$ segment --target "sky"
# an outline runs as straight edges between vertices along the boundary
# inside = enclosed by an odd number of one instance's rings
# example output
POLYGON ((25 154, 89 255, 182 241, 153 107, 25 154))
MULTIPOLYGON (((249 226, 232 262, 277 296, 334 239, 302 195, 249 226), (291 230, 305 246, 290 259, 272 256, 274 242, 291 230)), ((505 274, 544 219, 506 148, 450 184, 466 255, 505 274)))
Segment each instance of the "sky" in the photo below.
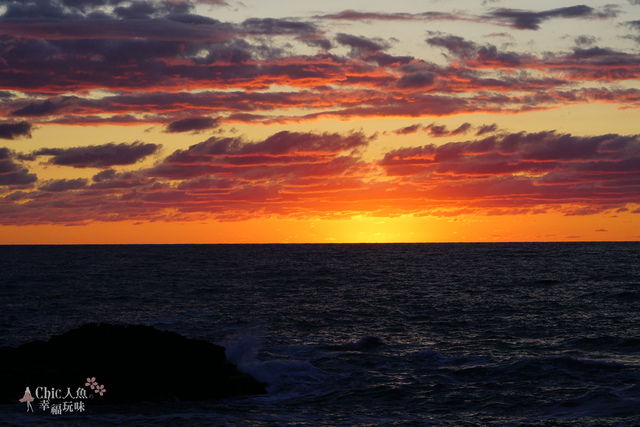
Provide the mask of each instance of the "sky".
POLYGON ((0 244, 467 242, 522 241, 640 241, 640 0, 609 2, 461 0, 325 0, 317 3, 294 0, 0 0, 0 244))

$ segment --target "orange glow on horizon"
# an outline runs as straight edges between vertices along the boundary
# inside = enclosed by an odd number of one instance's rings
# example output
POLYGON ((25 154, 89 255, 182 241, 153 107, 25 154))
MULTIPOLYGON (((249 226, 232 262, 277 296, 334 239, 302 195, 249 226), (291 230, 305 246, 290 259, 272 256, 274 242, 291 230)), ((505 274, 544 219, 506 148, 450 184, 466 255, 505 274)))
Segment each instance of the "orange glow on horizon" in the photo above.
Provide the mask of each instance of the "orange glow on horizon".
POLYGON ((635 214, 625 213, 616 215, 565 216, 557 214, 486 216, 461 215, 453 217, 418 217, 410 215, 387 217, 356 216, 349 219, 317 220, 299 220, 272 218, 258 219, 234 222, 145 222, 93 223, 76 226, 41 225, 37 226, 4 226, 0 244, 191 244, 330 243, 417 243, 575 241, 640 241, 640 227, 635 219, 635 214))

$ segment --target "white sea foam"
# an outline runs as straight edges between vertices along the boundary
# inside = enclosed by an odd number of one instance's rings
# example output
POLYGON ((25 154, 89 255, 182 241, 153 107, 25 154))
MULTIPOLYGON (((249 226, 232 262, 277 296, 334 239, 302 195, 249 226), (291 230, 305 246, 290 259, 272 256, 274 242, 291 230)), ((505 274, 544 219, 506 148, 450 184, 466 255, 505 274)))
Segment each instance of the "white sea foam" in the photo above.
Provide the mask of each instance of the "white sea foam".
POLYGON ((295 351, 291 351, 293 347, 288 347, 282 352, 290 354, 280 354, 278 360, 259 360, 258 355, 260 344, 259 340, 252 336, 244 336, 227 348, 227 360, 237 366, 240 371, 251 375, 261 382, 267 384, 267 391, 271 394, 282 394, 291 395, 312 392, 317 389, 317 385, 323 382, 326 374, 312 365, 309 361, 296 358, 295 351))

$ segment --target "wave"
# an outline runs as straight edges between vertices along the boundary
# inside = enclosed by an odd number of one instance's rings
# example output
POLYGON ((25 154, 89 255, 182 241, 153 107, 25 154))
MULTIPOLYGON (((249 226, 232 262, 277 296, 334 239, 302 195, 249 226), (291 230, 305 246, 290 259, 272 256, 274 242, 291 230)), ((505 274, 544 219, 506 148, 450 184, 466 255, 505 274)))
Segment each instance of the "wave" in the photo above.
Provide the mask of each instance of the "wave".
POLYGON ((290 356, 279 360, 260 360, 258 354, 261 346, 259 340, 252 336, 244 336, 227 348, 227 360, 237 366, 240 371, 251 375, 261 382, 267 385, 267 391, 271 394, 294 396, 309 393, 315 393, 319 385, 323 383, 326 376, 324 372, 314 366, 307 360, 300 360, 296 358, 292 351, 295 347, 289 345, 288 352, 290 356))
POLYGON ((367 351, 377 349, 386 346, 385 342, 377 336, 369 335, 362 338, 356 342, 352 342, 341 344, 336 344, 324 345, 320 347, 327 350, 338 351, 367 351))
POLYGON ((640 351, 640 338, 628 338, 613 336, 602 336, 598 337, 584 337, 567 340, 564 343, 570 347, 582 350, 593 351, 609 354, 618 352, 621 353, 636 353, 640 351))
POLYGON ((604 386, 594 390, 590 391, 578 396, 567 399, 547 409, 550 418, 570 418, 568 419, 583 418, 617 417, 620 418, 638 416, 638 398, 628 389, 620 389, 612 387, 604 386))
POLYGON ((465 381, 474 380, 486 382, 498 382, 507 380, 511 383, 515 381, 534 381, 538 383, 554 382, 559 384, 563 382, 587 383, 600 382, 604 384, 616 377, 640 377, 638 373, 629 366, 617 361, 580 359, 568 356, 558 356, 531 358, 519 358, 496 362, 478 357, 460 355, 444 356, 437 352, 429 350, 422 353, 419 357, 424 363, 425 373, 431 371, 447 372, 456 379, 465 381))
POLYGON ((418 354, 419 360, 429 366, 441 368, 444 367, 473 367, 489 363, 487 359, 480 357, 475 357, 467 355, 461 355, 457 354, 451 355, 444 355, 438 351, 431 348, 428 348, 418 354))

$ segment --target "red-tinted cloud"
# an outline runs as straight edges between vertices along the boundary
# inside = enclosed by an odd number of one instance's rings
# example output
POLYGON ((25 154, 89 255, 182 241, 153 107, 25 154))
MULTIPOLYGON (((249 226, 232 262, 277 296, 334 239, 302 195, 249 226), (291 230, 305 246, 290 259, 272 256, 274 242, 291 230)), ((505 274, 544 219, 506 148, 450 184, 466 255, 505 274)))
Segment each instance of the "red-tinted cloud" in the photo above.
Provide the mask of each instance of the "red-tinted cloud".
MULTIPOLYGON (((220 121, 282 123, 325 118, 440 116, 476 112, 517 112, 551 108, 564 103, 589 102, 588 95, 578 93, 575 97, 555 96, 575 89, 576 82, 597 80, 603 82, 638 79, 638 54, 586 44, 584 40, 571 52, 546 53, 543 57, 507 50, 454 35, 430 34, 426 44, 443 49, 450 62, 447 67, 417 57, 390 54, 394 44, 393 38, 371 38, 344 32, 331 35, 319 24, 327 19, 454 19, 446 14, 360 14, 352 11, 316 20, 251 18, 241 23, 226 23, 194 14, 193 2, 127 3, 79 3, 62 8, 58 2, 41 0, 39 12, 35 2, 11 2, 0 22, 0 49, 4 66, 0 68, 0 89, 33 93, 38 97, 12 96, 0 105, 0 116, 28 119, 32 122, 87 125, 136 123, 175 124, 187 117, 219 116, 220 121), (101 97, 86 96, 90 89, 107 89, 118 93, 101 97), (315 54, 296 53, 295 47, 303 45, 322 48, 315 54), (276 92, 273 85, 295 87, 298 91, 276 92), (287 39, 287 49, 266 40, 287 39), (344 57, 330 51, 347 47, 348 52, 344 57)), ((549 18, 600 18, 607 13, 580 6, 535 12, 499 9, 473 19, 530 29, 549 18)), ((622 97, 619 104, 633 107, 622 97)))
POLYGON ((522 133, 506 134, 478 140, 395 150, 388 152, 380 163, 389 176, 396 176, 403 183, 423 186, 431 198, 452 198, 474 206, 507 206, 513 204, 529 207, 533 206, 588 203, 601 208, 616 204, 624 204, 635 199, 640 188, 636 181, 640 176, 640 136, 603 135, 591 137, 580 137, 552 132, 522 133))
POLYGON ((249 180, 264 180, 289 178, 303 176, 326 175, 332 173, 339 175, 358 163, 356 159, 347 153, 365 147, 371 139, 360 133, 354 133, 345 135, 326 133, 321 134, 288 132, 284 131, 273 135, 262 141, 254 142, 247 141, 243 138, 214 137, 190 147, 186 150, 178 150, 168 156, 161 164, 145 172, 150 176, 172 179, 183 179, 207 175, 234 176, 249 180))
POLYGON ((163 155, 157 143, 92 143, 80 147, 42 148, 21 154, 15 146, 0 149, 0 223, 11 224, 133 220, 235 219, 277 214, 293 218, 349 216, 364 213, 378 214, 453 215, 460 213, 494 214, 557 211, 574 215, 613 210, 635 211, 638 200, 638 137, 618 135, 577 136, 553 132, 504 132, 497 124, 448 126, 434 122, 436 117, 476 113, 509 114, 556 108, 569 104, 608 103, 621 108, 640 108, 640 91, 633 85, 640 75, 640 54, 624 46, 637 42, 638 22, 617 21, 624 42, 614 48, 591 36, 568 37, 562 50, 537 53, 516 44, 512 31, 541 31, 550 20, 619 19, 623 8, 575 6, 536 10, 491 8, 475 15, 463 12, 388 13, 346 10, 335 14, 303 18, 249 17, 240 22, 225 22, 199 13, 198 3, 225 6, 225 1, 0 0, 0 137, 15 145, 43 128, 56 125, 132 125, 157 126, 177 142, 184 134, 216 130, 215 136, 163 155), (348 22, 457 21, 501 27, 497 35, 511 43, 499 46, 454 34, 428 32, 415 54, 406 54, 404 41, 382 32, 376 37, 353 33, 348 22), (387 132, 396 144, 374 161, 364 154, 373 138, 363 131, 339 134, 307 131, 302 126, 322 120, 400 118, 413 118, 416 124, 387 132), (281 131, 257 141, 238 136, 228 128, 237 123, 295 125, 299 132, 281 131), (64 179, 44 180, 33 173, 40 162, 48 166, 68 166, 64 179), (400 148, 406 134, 426 138, 423 146, 400 148), (74 175, 74 168, 98 168, 91 179, 74 175), (442 144, 443 136, 457 141, 442 144))
POLYGON ((8 149, 1 150, 5 186, 22 184, 22 190, 11 192, 0 201, 0 217, 5 224, 50 223, 71 223, 95 220, 149 219, 180 220, 211 217, 223 220, 234 220, 267 215, 278 215, 300 218, 335 216, 345 217, 365 213, 377 214, 454 215, 461 213, 495 215, 521 213, 561 212, 567 215, 584 215, 611 210, 631 210, 640 198, 640 136, 610 134, 582 137, 545 130, 537 133, 500 133, 484 138, 417 147, 390 149, 379 161, 365 162, 360 153, 372 139, 360 133, 341 134, 280 132, 259 141, 236 138, 214 137, 186 149, 173 152, 153 168, 127 172, 105 169, 91 179, 71 178, 43 182, 29 190, 24 184, 32 184, 36 179, 14 161, 8 149))

